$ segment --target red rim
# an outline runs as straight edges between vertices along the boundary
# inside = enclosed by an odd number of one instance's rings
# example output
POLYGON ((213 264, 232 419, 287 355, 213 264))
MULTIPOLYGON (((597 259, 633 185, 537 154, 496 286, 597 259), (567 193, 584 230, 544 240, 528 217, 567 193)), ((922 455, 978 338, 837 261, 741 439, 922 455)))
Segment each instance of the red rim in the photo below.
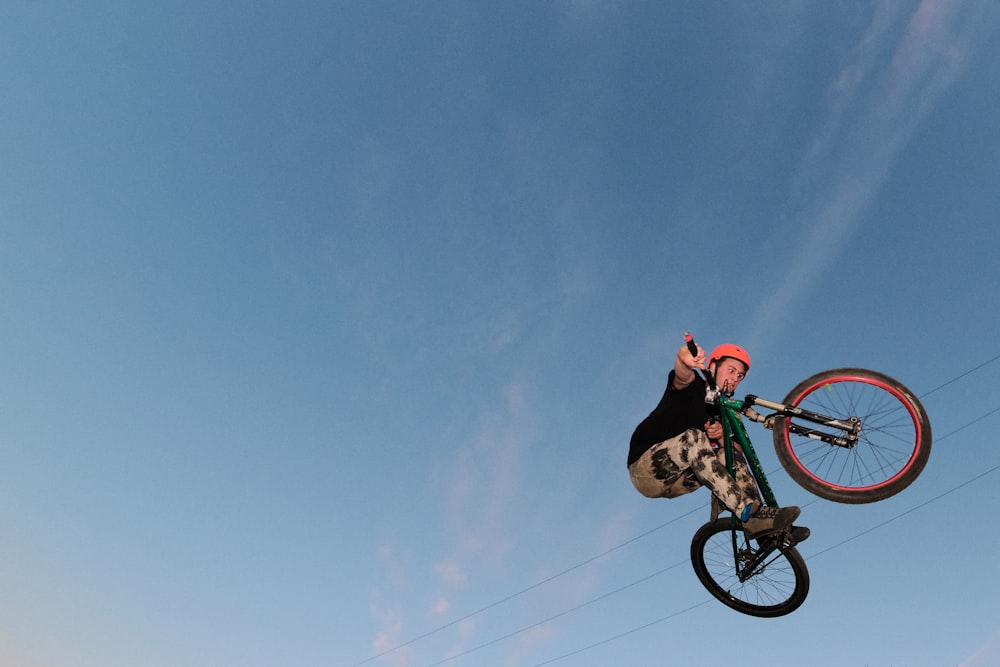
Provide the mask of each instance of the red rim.
POLYGON ((840 375, 816 382, 801 393, 791 405, 797 407, 801 401, 823 386, 843 382, 859 382, 877 387, 888 392, 899 400, 909 414, 914 427, 915 435, 914 448, 909 458, 900 470, 892 477, 876 484, 863 487, 838 485, 817 476, 804 466, 791 445, 787 419, 783 430, 785 440, 789 445, 788 452, 798 468, 807 476, 817 483, 839 491, 862 493, 884 487, 894 482, 906 473, 913 464, 918 455, 919 449, 916 444, 921 442, 923 436, 919 417, 910 401, 895 387, 885 382, 869 377, 854 375, 840 375))

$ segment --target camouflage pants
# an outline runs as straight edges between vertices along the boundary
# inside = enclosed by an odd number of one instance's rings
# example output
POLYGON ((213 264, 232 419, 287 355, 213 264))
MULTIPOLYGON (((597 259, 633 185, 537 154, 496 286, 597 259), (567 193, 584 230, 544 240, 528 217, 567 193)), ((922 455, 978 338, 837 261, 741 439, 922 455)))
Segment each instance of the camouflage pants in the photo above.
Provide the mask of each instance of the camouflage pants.
POLYGON ((756 482, 742 460, 736 461, 735 480, 730 476, 725 465, 725 455, 723 449, 713 449, 705 432, 699 429, 689 429, 678 436, 654 445, 629 467, 630 477, 637 490, 645 496, 673 498, 693 491, 702 486, 707 486, 726 508, 737 513, 750 502, 759 500, 756 482))

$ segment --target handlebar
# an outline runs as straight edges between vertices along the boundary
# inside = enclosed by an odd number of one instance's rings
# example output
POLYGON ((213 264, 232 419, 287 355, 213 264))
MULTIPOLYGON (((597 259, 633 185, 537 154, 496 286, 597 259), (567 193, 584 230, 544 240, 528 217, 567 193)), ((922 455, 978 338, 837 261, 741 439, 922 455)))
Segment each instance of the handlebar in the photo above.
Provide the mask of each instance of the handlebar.
POLYGON ((684 339, 686 343, 688 351, 690 352, 693 357, 697 357, 697 346, 694 341, 691 333, 685 331, 684 335, 684 339))
MULTIPOLYGON (((709 404, 709 422, 712 423, 719 421, 719 408, 715 400, 719 394, 714 377, 710 371, 695 368, 695 372, 699 374, 705 381, 707 386, 705 402, 709 404)), ((688 351, 691 353, 692 357, 696 357, 698 353, 698 348, 691 333, 685 331, 684 338, 688 351)))
MULTIPOLYGON (((692 357, 696 357, 698 353, 698 347, 695 342, 691 333, 685 331, 684 338, 688 351, 691 353, 692 357)), ((708 385, 709 389, 714 393, 717 389, 713 375, 709 371, 700 369, 694 369, 699 372, 708 385)))

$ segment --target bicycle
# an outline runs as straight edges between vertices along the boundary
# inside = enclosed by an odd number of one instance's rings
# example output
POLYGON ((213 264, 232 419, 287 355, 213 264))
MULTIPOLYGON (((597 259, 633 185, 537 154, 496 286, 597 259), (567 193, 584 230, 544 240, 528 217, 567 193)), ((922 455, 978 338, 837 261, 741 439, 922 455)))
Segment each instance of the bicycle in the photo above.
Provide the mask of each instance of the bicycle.
MULTIPOLYGON (((814 374, 794 387, 780 404, 750 394, 738 401, 717 388, 709 372, 704 373, 712 418, 722 422, 726 468, 734 476, 737 446, 757 482, 763 504, 779 507, 741 419, 741 415, 771 430, 778 459, 791 478, 811 493, 832 501, 844 503, 870 503, 895 495, 911 484, 920 475, 930 455, 931 429, 927 413, 918 399, 902 383, 886 375, 866 369, 840 368, 814 374), (754 405, 773 412, 761 415, 754 405)), ((720 518, 723 508, 713 496, 710 520, 696 532, 691 544, 691 558, 697 577, 714 597, 736 611, 759 617, 778 617, 792 612, 804 602, 809 590, 809 573, 789 528, 753 541, 747 538, 736 515, 720 518)), ((698 351, 689 333, 684 336, 693 355, 698 351)))

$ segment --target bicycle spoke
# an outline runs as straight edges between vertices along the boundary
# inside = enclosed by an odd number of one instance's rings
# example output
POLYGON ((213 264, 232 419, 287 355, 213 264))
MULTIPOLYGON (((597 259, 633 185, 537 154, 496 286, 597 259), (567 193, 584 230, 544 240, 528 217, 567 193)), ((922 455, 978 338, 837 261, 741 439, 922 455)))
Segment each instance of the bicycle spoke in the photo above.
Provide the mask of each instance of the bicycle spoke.
POLYGON ((843 432, 816 425, 803 415, 787 417, 784 427, 775 430, 774 437, 776 449, 784 467, 803 486, 823 497, 844 502, 868 502, 892 495, 911 483, 926 462, 930 445, 930 426, 923 408, 912 394, 896 381, 875 372, 861 369, 842 369, 818 374, 805 381, 790 393, 784 402, 808 412, 826 415, 845 421, 856 419, 860 421, 860 432, 853 446, 842 447, 796 434, 788 428, 788 424, 814 429, 819 428, 834 437, 840 437, 843 432))
POLYGON ((708 524, 698 531, 692 544, 692 560, 699 578, 716 597, 732 608, 747 614, 766 617, 783 615, 798 607, 805 598, 808 588, 808 575, 800 555, 793 549, 780 550, 776 547, 760 562, 756 562, 750 574, 741 580, 737 572, 737 564, 748 569, 760 556, 758 549, 740 533, 736 533, 739 545, 734 549, 731 519, 719 519, 713 524, 708 524))

